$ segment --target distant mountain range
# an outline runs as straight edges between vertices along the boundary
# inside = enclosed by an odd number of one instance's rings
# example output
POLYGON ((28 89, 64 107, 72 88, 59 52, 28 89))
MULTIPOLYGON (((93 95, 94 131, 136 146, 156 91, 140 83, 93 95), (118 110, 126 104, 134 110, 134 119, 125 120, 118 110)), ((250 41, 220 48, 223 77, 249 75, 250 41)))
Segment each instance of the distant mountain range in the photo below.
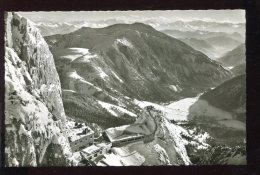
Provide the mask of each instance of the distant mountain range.
MULTIPOLYGON (((245 25, 242 23, 235 24, 231 23, 227 23, 209 22, 196 20, 194 21, 177 21, 173 22, 153 20, 143 20, 142 23, 147 24, 162 32, 175 38, 181 39, 186 43, 191 46, 195 49, 205 54, 210 58, 215 59, 222 56, 227 52, 233 49, 240 44, 245 43, 245 25), (206 45, 212 45, 204 48, 206 41, 207 43, 206 45), (204 41, 204 44, 200 43, 204 41), (220 43, 222 41, 223 45, 220 43)), ((36 23, 37 27, 41 30, 42 35, 46 36, 58 34, 65 34, 76 31, 82 27, 100 28, 116 24, 130 24, 135 22, 125 19, 106 19, 108 20, 90 21, 82 21, 60 22, 42 21, 36 23)))
POLYGON ((215 32, 199 30, 188 31, 176 30, 170 29, 166 29, 168 30, 161 30, 161 32, 165 33, 173 37, 178 38, 184 39, 187 38, 192 38, 204 40, 208 38, 224 36, 234 39, 241 42, 245 42, 245 39, 243 35, 237 32, 230 33, 226 32, 215 32))
POLYGON ((181 40, 195 49, 205 54, 212 59, 216 59, 222 56, 236 47, 245 42, 245 38, 240 34, 237 32, 235 32, 231 34, 224 32, 212 32, 196 30, 194 31, 190 31, 168 30, 164 30, 161 32, 163 32, 173 37, 177 38, 181 40))
MULTIPOLYGON (((170 22, 162 20, 138 20, 142 23, 147 24, 157 29, 158 30, 165 31, 169 30, 174 31, 191 32, 195 31, 208 32, 219 33, 223 32, 228 34, 237 33, 245 37, 245 23, 239 23, 235 24, 231 23, 227 23, 211 22, 195 20, 193 21, 180 21, 170 22)), ((60 32, 65 32, 67 31, 62 29, 62 28, 70 26, 68 33, 74 30, 74 31, 82 27, 100 28, 115 24, 131 24, 137 21, 118 19, 106 19, 108 20, 90 21, 79 21, 63 22, 41 21, 36 22, 37 27, 39 28, 44 36, 56 34, 65 34, 60 32)))

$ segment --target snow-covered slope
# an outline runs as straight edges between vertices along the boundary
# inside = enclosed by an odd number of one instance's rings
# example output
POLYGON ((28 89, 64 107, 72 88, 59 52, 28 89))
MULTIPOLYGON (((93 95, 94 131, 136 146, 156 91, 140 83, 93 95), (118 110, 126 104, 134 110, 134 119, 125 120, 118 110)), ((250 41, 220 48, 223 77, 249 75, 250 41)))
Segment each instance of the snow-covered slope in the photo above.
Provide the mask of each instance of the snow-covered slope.
POLYGON ((5 27, 6 31, 5 36, 5 128, 6 132, 5 139, 5 166, 41 166, 46 165, 50 166, 67 165, 72 165, 74 163, 67 138, 62 133, 65 122, 65 115, 61 95, 60 81, 56 70, 52 54, 51 54, 45 41, 38 30, 33 23, 15 13, 5 13, 5 27))

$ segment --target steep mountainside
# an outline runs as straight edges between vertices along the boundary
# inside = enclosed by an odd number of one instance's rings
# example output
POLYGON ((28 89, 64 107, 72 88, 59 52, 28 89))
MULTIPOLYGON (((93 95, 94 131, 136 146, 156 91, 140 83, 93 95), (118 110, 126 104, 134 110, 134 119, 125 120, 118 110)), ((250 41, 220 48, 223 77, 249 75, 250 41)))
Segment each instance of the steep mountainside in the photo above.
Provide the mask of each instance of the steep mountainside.
POLYGON ((52 166, 72 165, 73 162, 69 144, 66 137, 62 133, 66 119, 62 102, 60 82, 55 66, 53 58, 46 43, 38 30, 31 22, 15 13, 6 13, 5 18, 5 106, 5 166, 43 166, 45 165, 52 166))
POLYGON ((200 98, 201 99, 206 100, 212 105, 219 108, 229 111, 235 112, 234 110, 238 109, 242 107, 245 107, 246 97, 246 75, 243 75, 236 77, 228 81, 227 81, 214 89, 208 92, 203 94, 200 98))
POLYGON ((233 145, 231 144, 243 143, 245 136, 246 107, 246 75, 242 75, 231 79, 225 82, 219 86, 214 89, 207 92, 200 96, 199 100, 190 107, 189 119, 195 121, 199 124, 202 124, 211 135, 220 140, 218 141, 233 145), (209 125, 208 123, 212 123, 209 125))
MULTIPOLYGON (((101 85, 103 82, 104 87, 112 87, 122 93, 137 98, 141 98, 147 100, 168 100, 176 97, 176 94, 190 91, 197 92, 208 87, 211 87, 220 83, 225 79, 229 78, 230 74, 215 62, 199 52, 196 51, 187 45, 177 40, 159 32, 149 26, 138 23, 130 25, 119 24, 100 29, 83 28, 75 32, 65 35, 58 35, 46 37, 47 42, 48 42, 56 60, 59 72, 59 67, 64 66, 58 62, 66 62, 67 67, 70 66, 75 70, 78 75, 88 80, 87 76, 92 76, 92 80, 99 77, 99 82, 94 80, 94 85, 101 85), (170 84, 181 87, 182 91, 177 93, 173 91, 169 88, 170 84), (74 48, 85 48, 80 50, 74 48), (74 54, 74 58, 70 55, 74 54)), ((63 68, 64 72, 68 72, 68 68, 63 68)))
POLYGON ((245 49, 245 44, 242 44, 240 45, 226 54, 222 57, 217 60, 222 63, 225 66, 229 66, 233 67, 241 64, 245 64, 246 60, 245 49))
POLYGON ((232 68, 231 71, 232 71, 234 75, 238 76, 239 75, 245 74, 246 72, 246 63, 241 63, 243 64, 240 64, 232 68))
POLYGON ((230 72, 226 70, 216 62, 211 60, 205 55, 193 49, 184 43, 155 30, 151 27, 147 25, 139 23, 133 24, 117 24, 104 28, 96 29, 84 27, 70 34, 49 36, 45 38, 48 43, 53 54, 64 92, 64 104, 69 103, 79 107, 80 104, 87 103, 79 98, 77 104, 70 99, 74 96, 90 97, 98 99, 101 106, 107 109, 110 103, 122 113, 123 110, 115 106, 126 107, 133 110, 137 106, 132 104, 128 98, 159 102, 164 102, 177 99, 184 96, 192 96, 196 94, 219 84, 231 76, 230 72))
POLYGON ((218 52, 217 51, 214 47, 205 41, 200 39, 192 38, 187 38, 183 39, 180 39, 184 42, 189 45, 193 48, 199 51, 200 51, 208 56, 209 58, 214 59, 218 57, 220 53, 218 52))
POLYGON ((206 42, 215 47, 218 52, 225 53, 232 50, 241 44, 243 43, 241 42, 240 42, 227 36, 215 36, 217 37, 213 37, 205 39, 206 42))

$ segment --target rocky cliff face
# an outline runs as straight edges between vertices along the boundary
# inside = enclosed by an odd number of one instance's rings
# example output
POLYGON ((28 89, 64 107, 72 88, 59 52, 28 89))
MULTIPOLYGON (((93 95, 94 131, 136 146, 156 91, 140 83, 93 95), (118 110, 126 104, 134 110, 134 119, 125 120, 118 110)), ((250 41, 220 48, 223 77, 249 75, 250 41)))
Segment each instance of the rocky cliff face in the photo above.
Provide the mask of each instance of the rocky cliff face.
POLYGON ((70 147, 66 138, 62 133, 66 117, 64 111, 61 95, 60 81, 56 70, 53 58, 45 41, 33 23, 15 13, 6 13, 5 16, 5 102, 5 163, 6 166, 33 166, 72 165, 70 147))

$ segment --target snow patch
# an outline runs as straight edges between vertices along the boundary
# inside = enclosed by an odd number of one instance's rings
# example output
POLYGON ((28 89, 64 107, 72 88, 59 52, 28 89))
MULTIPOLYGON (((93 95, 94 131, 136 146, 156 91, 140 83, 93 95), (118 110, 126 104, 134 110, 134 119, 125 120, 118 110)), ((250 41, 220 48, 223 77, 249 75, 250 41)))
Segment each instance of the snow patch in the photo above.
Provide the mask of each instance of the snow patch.
POLYGON ((90 82, 87 81, 82 77, 74 70, 75 71, 69 72, 69 75, 68 76, 73 79, 78 80, 83 83, 87 84, 95 88, 96 90, 101 91, 103 90, 101 89, 100 88, 95 86, 95 85, 90 82))
POLYGON ((117 117, 121 114, 125 114, 124 113, 129 115, 133 117, 137 117, 137 115, 119 106, 118 106, 108 103, 100 101, 98 101, 99 104, 109 112, 113 115, 117 117))
POLYGON ((195 103, 197 101, 198 97, 193 97, 195 98, 186 98, 172 103, 168 105, 162 105, 146 101, 141 101, 134 99, 134 101, 133 102, 141 108, 143 109, 144 108, 147 106, 154 106, 155 109, 162 111, 165 117, 170 120, 187 120, 187 117, 189 113, 189 109, 191 105, 195 103))
POLYGON ((112 74, 118 79, 120 83, 123 83, 124 82, 116 73, 112 71, 112 74))
POLYGON ((104 159, 103 159, 96 165, 101 166, 141 166, 145 160, 146 159, 137 152, 129 152, 129 150, 124 150, 121 148, 115 148, 117 149, 113 149, 113 152, 115 153, 110 154, 106 154, 104 159), (119 153, 118 155, 119 151, 122 155, 122 153, 125 155, 121 156, 119 153))
POLYGON ((129 42, 125 37, 121 39, 116 39, 115 43, 116 42, 117 45, 119 43, 131 48, 133 48, 134 47, 131 42, 129 42))
POLYGON ((69 77, 76 79, 78 79, 83 80, 83 77, 79 76, 81 75, 78 75, 76 71, 71 72, 69 73, 69 77))
POLYGON ((174 90, 176 93, 178 90, 178 88, 174 85, 170 85, 170 87, 169 85, 170 89, 174 90))
POLYGON ((93 54, 89 52, 89 49, 85 48, 76 48, 72 47, 74 48, 68 48, 61 50, 60 50, 56 53, 59 57, 60 58, 66 58, 71 60, 72 61, 76 60, 80 62, 90 62, 92 58, 96 58, 98 56, 95 54, 93 54))
POLYGON ((63 92, 76 93, 76 91, 68 89, 64 89, 62 90, 63 92))
POLYGON ((108 76, 100 67, 96 67, 96 69, 98 72, 100 77, 103 79, 107 78, 108 76))
POLYGON ((165 165, 169 165, 170 163, 169 158, 165 150, 165 149, 162 148, 159 144, 155 144, 154 147, 155 150, 158 154, 158 159, 165 165))

